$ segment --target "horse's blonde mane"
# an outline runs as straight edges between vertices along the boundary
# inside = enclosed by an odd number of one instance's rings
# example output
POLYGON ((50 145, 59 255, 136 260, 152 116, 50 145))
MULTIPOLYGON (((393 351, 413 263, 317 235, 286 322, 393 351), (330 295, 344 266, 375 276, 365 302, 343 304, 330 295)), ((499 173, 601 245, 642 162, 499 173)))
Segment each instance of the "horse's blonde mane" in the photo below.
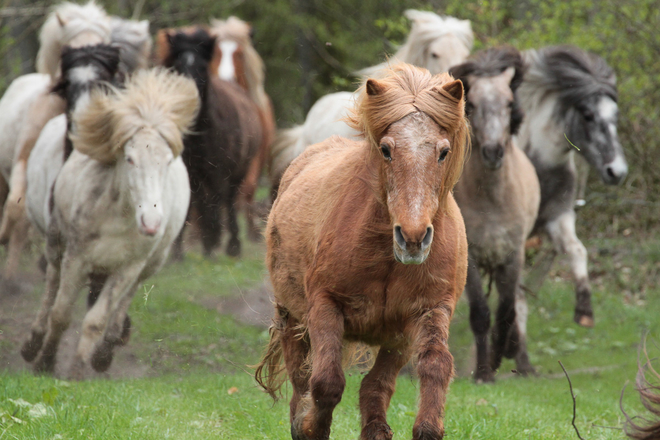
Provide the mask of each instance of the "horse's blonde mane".
POLYGON ((386 69, 384 78, 377 80, 370 80, 358 90, 358 98, 346 121, 353 128, 363 133, 373 148, 378 148, 378 143, 390 125, 413 113, 423 112, 449 133, 452 151, 448 156, 441 197, 442 201, 458 181, 470 143, 468 122, 464 113, 464 103, 461 84, 460 100, 443 88, 456 80, 446 72, 432 76, 428 70, 407 64, 399 64, 386 69), (375 85, 380 91, 376 94, 368 94, 366 89, 370 84, 375 85))
POLYGON ((89 103, 76 111, 73 116, 74 132, 71 137, 75 149, 101 162, 109 164, 114 163, 120 154, 125 143, 140 130, 146 128, 154 129, 167 141, 175 156, 181 154, 183 147, 183 138, 195 120, 199 107, 199 100, 197 88, 193 80, 161 68, 142 70, 132 75, 125 85, 125 89, 110 88, 110 93, 99 89, 92 92, 89 103))
POLYGON ((474 39, 470 20, 460 20, 454 17, 448 16, 443 17, 429 11, 410 10, 405 11, 404 15, 412 22, 411 30, 405 42, 388 61, 377 65, 360 70, 358 74, 364 76, 374 76, 379 71, 384 69, 393 62, 401 62, 419 66, 425 65, 428 46, 436 40, 443 36, 451 34, 457 37, 471 53, 474 39))
POLYGON ((111 17, 111 44, 120 48, 120 70, 130 73, 138 69, 142 69, 148 67, 152 46, 152 42, 149 30, 149 21, 145 20, 139 21, 123 19, 119 17, 111 17))
POLYGON ((38 72, 48 74, 54 78, 58 75, 60 55, 63 47, 67 45, 72 39, 84 32, 92 32, 98 34, 103 43, 109 43, 111 30, 109 18, 103 9, 92 0, 84 5, 80 5, 68 2, 64 2, 56 6, 48 16, 40 32, 40 47, 37 55, 36 66, 38 72), (59 23, 63 21, 64 27, 59 23))
POLYGON ((229 39, 237 42, 242 48, 245 58, 245 70, 247 82, 248 93, 252 100, 263 110, 269 111, 270 107, 270 102, 264 90, 265 72, 264 62, 252 45, 250 36, 251 26, 247 23, 234 16, 231 16, 225 20, 211 19, 211 35, 216 36, 218 41, 229 39))

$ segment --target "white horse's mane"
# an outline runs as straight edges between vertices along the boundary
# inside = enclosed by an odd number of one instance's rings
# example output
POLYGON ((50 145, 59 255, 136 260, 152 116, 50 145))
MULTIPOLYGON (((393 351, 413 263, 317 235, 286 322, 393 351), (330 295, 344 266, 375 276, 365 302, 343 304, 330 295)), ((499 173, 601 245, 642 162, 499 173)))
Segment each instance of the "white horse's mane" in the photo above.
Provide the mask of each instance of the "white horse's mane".
POLYGON ((93 32, 99 35, 106 44, 110 41, 110 21, 105 11, 92 0, 84 5, 80 5, 68 2, 64 2, 58 5, 52 10, 41 29, 40 36, 40 48, 38 52, 36 64, 37 72, 47 74, 54 78, 58 75, 59 62, 62 49, 71 40, 83 32, 93 32))
POLYGON ((474 39, 470 20, 462 20, 449 16, 440 16, 432 12, 409 9, 404 14, 412 23, 411 30, 406 41, 389 60, 380 64, 360 70, 358 74, 364 77, 374 76, 388 66, 399 62, 403 62, 418 66, 425 65, 427 54, 427 47, 434 41, 443 36, 452 34, 461 41, 468 51, 472 50, 474 39))
POLYGON ((154 129, 167 141, 176 157, 183 151, 183 135, 187 133, 196 118, 199 107, 199 100, 197 86, 193 80, 161 68, 147 70, 139 70, 125 83, 125 89, 110 88, 110 93, 96 89, 91 95, 88 105, 81 110, 77 109, 73 116, 75 131, 71 137, 75 149, 103 163, 113 163, 126 142, 140 130, 148 127, 154 129))
POLYGON ((251 30, 251 26, 247 23, 234 16, 230 16, 227 20, 211 19, 211 34, 217 37, 218 41, 226 39, 236 41, 242 48, 245 58, 245 71, 249 97, 263 110, 269 110, 270 103, 264 89, 265 73, 264 62, 252 45, 250 34, 251 30))
POLYGON ((147 68, 152 47, 152 40, 149 31, 149 21, 145 20, 139 21, 123 19, 118 17, 111 17, 111 37, 112 45, 120 48, 120 70, 130 73, 138 69, 147 68))

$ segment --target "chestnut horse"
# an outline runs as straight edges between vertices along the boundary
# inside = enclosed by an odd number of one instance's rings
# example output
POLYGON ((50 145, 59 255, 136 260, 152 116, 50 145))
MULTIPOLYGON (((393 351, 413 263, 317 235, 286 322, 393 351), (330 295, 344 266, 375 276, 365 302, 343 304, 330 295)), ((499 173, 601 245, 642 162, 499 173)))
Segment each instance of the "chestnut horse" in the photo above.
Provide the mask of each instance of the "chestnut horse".
POLYGON ((271 100, 264 90, 265 74, 265 69, 263 61, 252 45, 252 26, 236 17, 232 16, 225 20, 211 20, 211 34, 217 38, 210 66, 211 74, 217 76, 223 80, 239 84, 248 94, 259 109, 263 133, 262 141, 258 154, 252 159, 246 176, 239 191, 245 206, 247 221, 248 237, 255 242, 261 239, 261 232, 255 224, 255 214, 254 197, 262 171, 270 154, 270 146, 273 140, 276 128, 271 100))
POLYGON ((512 136, 516 133, 522 119, 515 93, 523 78, 523 62, 521 54, 515 48, 503 47, 479 52, 466 62, 450 69, 451 74, 460 79, 464 84, 472 135, 474 152, 466 163, 465 170, 454 191, 457 202, 465 219, 469 247, 469 263, 466 290, 470 306, 470 324, 475 337, 477 353, 477 365, 473 375, 476 381, 492 381, 503 356, 515 358, 518 373, 525 375, 534 372, 527 355, 525 339, 527 310, 524 293, 519 286, 524 262, 524 244, 535 223, 540 203, 540 186, 534 167, 523 151, 518 148, 512 136), (491 323, 489 306, 483 291, 480 269, 491 276, 497 288, 499 300, 495 322, 492 332, 492 352, 488 346, 488 335, 491 323))
POLYGON ((443 414, 446 394, 455 369, 447 343, 450 320, 465 283, 467 267, 467 245, 463 219, 450 191, 458 179, 469 142, 468 124, 464 118, 463 85, 447 74, 432 75, 426 70, 402 63, 388 70, 382 80, 369 79, 361 90, 349 123, 366 137, 366 141, 354 141, 334 136, 305 150, 286 171, 266 226, 267 260, 276 301, 270 343, 254 377, 274 398, 287 372, 293 386, 290 413, 292 439, 329 439, 333 408, 340 402, 345 384, 342 362, 343 340, 380 346, 373 368, 361 383, 360 398, 362 421, 361 439, 392 439, 392 432, 385 419, 399 370, 414 356, 420 383, 419 411, 413 429, 413 439, 438 439, 444 436, 443 414))

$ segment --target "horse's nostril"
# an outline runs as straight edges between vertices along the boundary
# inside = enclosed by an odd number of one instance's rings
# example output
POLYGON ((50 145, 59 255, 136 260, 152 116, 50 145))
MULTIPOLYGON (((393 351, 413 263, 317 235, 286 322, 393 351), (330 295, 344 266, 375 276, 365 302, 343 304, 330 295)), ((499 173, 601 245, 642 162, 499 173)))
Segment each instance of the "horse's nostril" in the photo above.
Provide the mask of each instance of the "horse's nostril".
POLYGON ((614 172, 612 168, 608 166, 606 169, 607 175, 612 178, 616 178, 617 177, 614 172))
POLYGON ((426 230, 426 233, 421 243, 421 249, 424 250, 431 244, 433 237, 433 228, 429 226, 426 230))
POLYGON ((395 240, 401 249, 406 249, 406 241, 402 233, 402 229, 401 226, 395 226, 394 231, 395 240))

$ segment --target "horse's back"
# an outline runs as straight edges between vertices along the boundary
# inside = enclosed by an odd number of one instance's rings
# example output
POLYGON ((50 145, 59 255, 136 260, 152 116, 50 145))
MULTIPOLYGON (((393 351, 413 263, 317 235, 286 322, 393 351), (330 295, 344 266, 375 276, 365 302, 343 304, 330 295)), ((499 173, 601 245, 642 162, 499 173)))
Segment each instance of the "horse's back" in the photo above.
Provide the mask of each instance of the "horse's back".
POLYGON ((350 92, 336 92, 322 97, 315 103, 309 111, 304 124, 304 129, 302 141, 306 147, 323 141, 334 135, 338 135, 350 139, 356 139, 359 133, 350 127, 342 120, 348 116, 349 109, 354 106, 355 98, 355 94, 350 92))
POLYGON ((50 219, 49 203, 51 190, 64 162, 64 150, 67 127, 67 119, 65 115, 59 115, 48 122, 43 129, 28 160, 27 167, 27 177, 26 208, 28 217, 41 233, 45 235, 47 230, 50 219))
POLYGON ((4 177, 8 179, 17 152, 18 140, 22 128, 27 121, 28 112, 33 102, 42 94, 46 92, 50 83, 50 76, 43 74, 35 73, 21 76, 12 82, 0 101, 0 171, 4 177))

